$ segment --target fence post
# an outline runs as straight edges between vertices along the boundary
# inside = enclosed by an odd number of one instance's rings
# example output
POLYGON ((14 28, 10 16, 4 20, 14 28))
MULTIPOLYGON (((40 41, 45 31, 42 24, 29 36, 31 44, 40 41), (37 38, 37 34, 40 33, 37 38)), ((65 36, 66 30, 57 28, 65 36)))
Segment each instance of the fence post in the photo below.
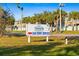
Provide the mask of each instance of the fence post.
POLYGON ((66 37, 65 41, 66 39, 65 43, 67 46, 68 42, 68 39, 66 37))

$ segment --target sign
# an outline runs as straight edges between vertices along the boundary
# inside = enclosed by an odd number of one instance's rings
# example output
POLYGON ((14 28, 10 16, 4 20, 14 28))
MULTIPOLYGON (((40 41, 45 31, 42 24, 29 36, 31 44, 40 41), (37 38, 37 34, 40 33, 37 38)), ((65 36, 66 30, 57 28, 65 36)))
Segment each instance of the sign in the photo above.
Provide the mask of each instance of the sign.
POLYGON ((49 36, 50 34, 50 28, 49 24, 26 24, 26 35, 29 36, 49 36))

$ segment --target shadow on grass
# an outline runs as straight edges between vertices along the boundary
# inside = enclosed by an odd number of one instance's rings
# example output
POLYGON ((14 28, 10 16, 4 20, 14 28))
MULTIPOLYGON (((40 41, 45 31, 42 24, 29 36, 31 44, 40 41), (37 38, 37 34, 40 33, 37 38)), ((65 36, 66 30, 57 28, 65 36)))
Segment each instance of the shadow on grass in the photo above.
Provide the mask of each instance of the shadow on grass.
MULTIPOLYGON (((45 39, 41 40, 33 40, 33 42, 45 42, 47 40, 45 39)), ((50 39, 47 41, 55 41, 51 39, 50 39)))
POLYGON ((49 44, 43 45, 27 45, 20 47, 0 47, 0 56, 78 56, 79 54, 79 45, 67 47, 68 46, 64 47, 55 47, 61 45, 64 43, 54 42, 50 43, 52 42, 47 43, 49 44))
POLYGON ((72 37, 67 37, 67 39, 72 40, 72 39, 76 39, 79 40, 79 36, 74 36, 76 37, 70 36, 72 37))
POLYGON ((53 53, 50 55, 60 56, 79 56, 79 46, 74 46, 76 47, 67 47, 59 48, 51 52, 53 53))
POLYGON ((12 37, 10 36, 21 37, 26 36, 26 34, 22 33, 12 32, 14 33, 9 32, 4 34, 6 36, 12 37))
POLYGON ((28 56, 26 55, 32 56, 30 55, 35 56, 39 56, 52 55, 50 53, 51 51, 49 50, 55 47, 55 46, 63 44, 64 43, 56 43, 58 42, 51 43, 51 42, 45 45, 26 45, 22 47, 17 47, 19 48, 15 47, 10 47, 12 48, 8 47, 4 47, 6 48, 0 47, 0 55, 3 56, 16 56, 23 55, 24 57, 24 55, 28 56))

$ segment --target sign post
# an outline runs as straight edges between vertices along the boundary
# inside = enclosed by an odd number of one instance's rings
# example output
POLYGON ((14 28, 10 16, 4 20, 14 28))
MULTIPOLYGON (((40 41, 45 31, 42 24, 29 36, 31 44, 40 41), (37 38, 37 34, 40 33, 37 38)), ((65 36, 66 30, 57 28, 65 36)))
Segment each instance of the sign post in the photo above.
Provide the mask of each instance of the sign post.
POLYGON ((48 35, 46 38, 46 42, 48 42, 48 35))
POLYGON ((32 42, 31 41, 30 36, 28 36, 28 43, 32 42))

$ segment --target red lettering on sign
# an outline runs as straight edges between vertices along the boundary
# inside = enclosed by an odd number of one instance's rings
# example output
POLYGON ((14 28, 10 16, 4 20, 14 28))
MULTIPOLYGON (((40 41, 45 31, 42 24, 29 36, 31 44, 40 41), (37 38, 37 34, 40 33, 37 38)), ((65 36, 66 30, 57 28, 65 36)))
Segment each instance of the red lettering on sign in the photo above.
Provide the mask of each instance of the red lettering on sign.
POLYGON ((32 32, 28 32, 28 34, 32 34, 32 32))

